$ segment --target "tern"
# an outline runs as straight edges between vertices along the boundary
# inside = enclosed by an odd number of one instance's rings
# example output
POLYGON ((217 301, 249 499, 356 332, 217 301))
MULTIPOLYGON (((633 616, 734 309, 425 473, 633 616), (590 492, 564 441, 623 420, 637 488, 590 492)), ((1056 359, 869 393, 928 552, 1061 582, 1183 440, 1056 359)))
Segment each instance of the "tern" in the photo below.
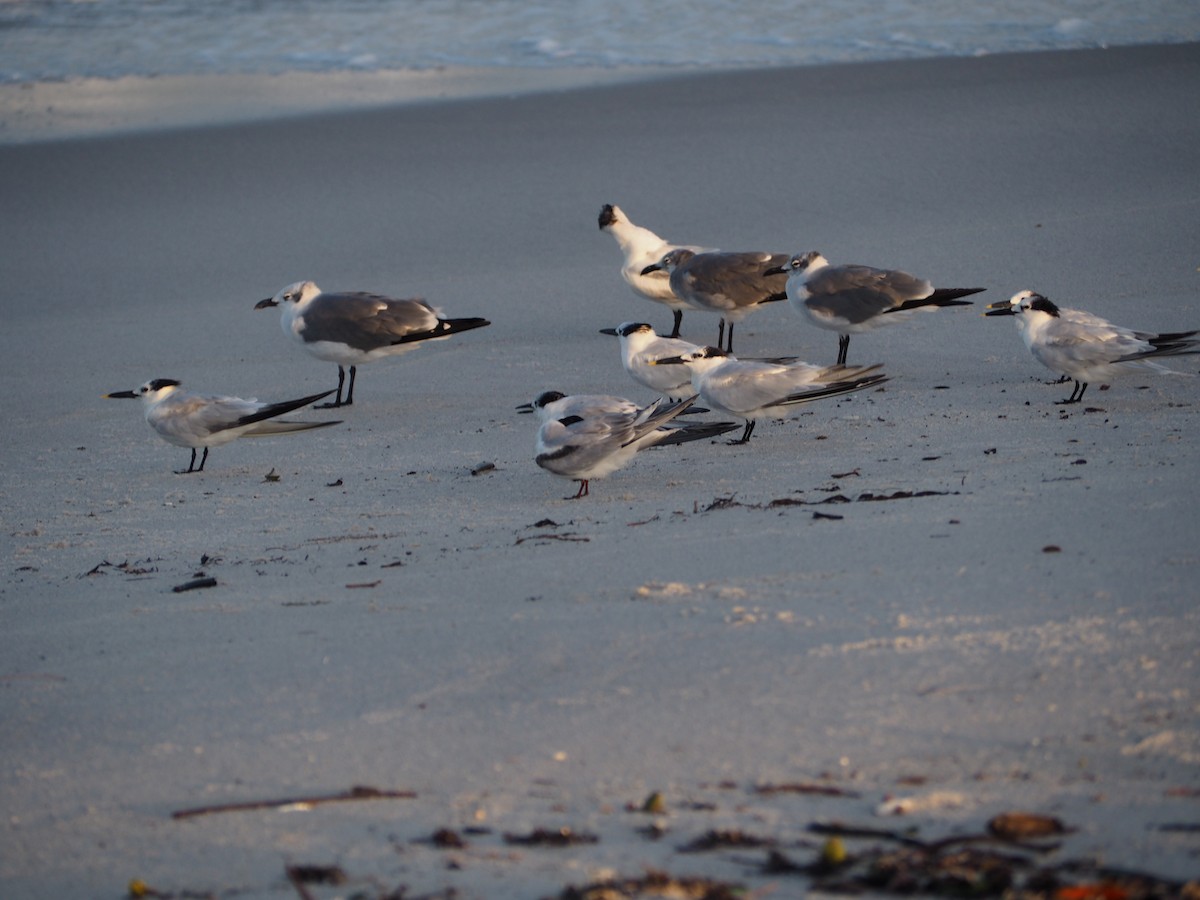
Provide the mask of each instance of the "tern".
POLYGON ((214 395, 203 395, 184 391, 177 380, 161 378, 149 381, 138 389, 108 393, 103 397, 118 399, 142 399, 146 421, 166 441, 174 445, 191 448, 191 459, 187 470, 178 470, 177 475, 203 471, 210 447, 223 445, 241 437, 263 436, 288 433, 341 424, 337 421, 308 422, 281 420, 277 417, 310 404, 331 394, 332 390, 293 400, 267 404, 251 399, 214 395), (198 467, 196 461, 198 448, 204 448, 198 467))
POLYGON ((615 328, 600 329, 602 333, 619 337, 623 368, 633 380, 676 401, 692 394, 690 372, 685 368, 678 366, 656 366, 653 361, 662 358, 681 356, 699 350, 699 346, 680 339, 659 336, 648 323, 626 322, 615 328))
POLYGON ((1169 333, 1153 333, 1137 331, 1115 325, 1102 318, 1078 309, 1060 308, 1044 296, 1031 290, 1021 290, 1008 300, 988 305, 985 316, 1014 316, 1021 337, 1034 358, 1053 371, 1074 380, 1072 392, 1067 399, 1055 402, 1062 405, 1080 402, 1091 381, 1105 382, 1117 376, 1138 371, 1153 371, 1165 374, 1180 374, 1154 362, 1154 358, 1200 354, 1200 340, 1195 337, 1200 331, 1169 333))
POLYGON ((673 329, 668 337, 679 338, 683 310, 694 308, 674 292, 670 286, 668 273, 660 269, 645 272, 646 267, 657 262, 672 249, 681 248, 703 253, 705 248, 694 246, 672 244, 648 229, 633 224, 621 208, 612 204, 606 204, 599 213, 599 229, 609 233, 616 241, 624 257, 620 274, 634 292, 652 301, 666 305, 673 313, 673 329))
POLYGON ((697 253, 689 249, 679 248, 668 252, 657 262, 647 266, 642 271, 643 276, 659 270, 668 272, 670 286, 679 297, 694 307, 721 314, 717 345, 731 353, 734 324, 768 303, 784 300, 786 280, 781 268, 788 255, 756 251, 740 252, 711 252, 697 253), (722 346, 727 324, 728 338, 722 346))
POLYGON ((832 266, 818 251, 793 255, 784 265, 768 270, 772 274, 786 273, 786 294, 794 309, 804 315, 816 326, 837 332, 839 336, 838 365, 845 365, 851 335, 905 320, 915 311, 931 311, 937 308, 972 304, 959 298, 981 292, 985 288, 935 289, 930 282, 902 271, 875 268, 861 265, 832 266))
POLYGON ((741 438, 731 443, 744 444, 748 442, 758 419, 765 417, 786 417, 798 405, 854 392, 884 383, 889 377, 877 371, 881 366, 849 367, 840 365, 824 367, 800 361, 781 363, 752 360, 740 360, 717 348, 710 346, 680 357, 659 359, 654 365, 684 365, 689 369, 693 388, 702 400, 713 409, 744 418, 745 427, 741 438))
POLYGON ((440 311, 420 299, 398 299, 364 292, 324 293, 313 281, 300 281, 286 287, 273 297, 259 301, 254 309, 280 306, 282 331, 315 357, 338 365, 338 382, 335 401, 322 408, 334 408, 352 404, 357 366, 380 358, 407 353, 428 341, 441 340, 460 332, 491 325, 485 318, 442 318, 440 311), (347 365, 350 373, 349 386, 343 402, 342 391, 347 365))
POLYGON ((695 403, 695 394, 677 403, 660 399, 643 408, 623 398, 600 395, 565 395, 557 391, 546 391, 525 407, 537 412, 540 422, 536 440, 535 463, 553 474, 580 482, 579 490, 567 500, 589 496, 589 480, 602 477, 627 465, 638 451, 657 445, 678 444, 720 435, 739 427, 735 422, 671 422, 695 403))

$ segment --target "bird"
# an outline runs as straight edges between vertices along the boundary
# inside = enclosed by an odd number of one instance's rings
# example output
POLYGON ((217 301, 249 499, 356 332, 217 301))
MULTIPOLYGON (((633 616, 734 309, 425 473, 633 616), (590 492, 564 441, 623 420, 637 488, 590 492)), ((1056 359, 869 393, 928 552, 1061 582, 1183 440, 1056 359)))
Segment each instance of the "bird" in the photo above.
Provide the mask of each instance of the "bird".
POLYGON ((677 338, 658 336, 650 324, 637 322, 625 322, 615 328, 601 329, 601 333, 618 336, 623 367, 632 379, 642 385, 662 394, 671 400, 678 401, 692 393, 690 373, 684 366, 654 366, 651 361, 659 358, 681 356, 698 350, 699 346, 677 338))
POLYGON ((263 436, 296 432, 340 424, 340 421, 309 422, 282 420, 277 417, 310 404, 331 394, 332 390, 288 401, 268 403, 228 396, 196 394, 183 390, 179 381, 167 378, 158 378, 145 383, 138 389, 107 393, 105 399, 142 399, 146 421, 166 442, 191 449, 191 458, 187 470, 177 470, 176 475, 203 471, 210 447, 223 445, 241 437, 263 436), (198 467, 196 461, 198 448, 204 448, 198 467))
POLYGON ((485 318, 443 318, 440 311, 419 298, 400 299, 362 292, 325 293, 312 281, 300 281, 285 287, 273 297, 259 301, 254 308, 281 307, 281 329, 314 357, 338 364, 338 382, 335 401, 320 408, 333 408, 352 405, 357 366, 380 358, 407 353, 428 341, 441 340, 460 332, 491 325, 485 318), (349 385, 344 402, 342 392, 347 365, 350 373, 349 385))
POLYGON ((840 365, 824 367, 800 361, 784 363, 739 359, 716 347, 708 346, 680 357, 659 359, 653 365, 684 365, 690 370, 693 389, 713 410, 744 418, 745 426, 742 437, 730 443, 743 444, 748 442, 758 419, 765 417, 785 417, 797 405, 853 392, 884 383, 889 378, 878 371, 881 366, 849 367, 840 365))
POLYGON ((579 482, 579 490, 565 499, 578 499, 589 495, 590 480, 602 477, 627 465, 638 451, 657 445, 678 444, 719 435, 740 427, 734 422, 672 422, 675 418, 688 410, 696 400, 695 394, 677 403, 661 398, 643 408, 624 398, 601 395, 565 395, 558 391, 547 391, 519 409, 530 409, 538 415, 540 422, 535 445, 535 463, 555 475, 579 482))
POLYGON ((1081 401, 1089 383, 1095 381, 1105 382, 1119 375, 1140 371, 1153 371, 1164 374, 1180 374, 1154 362, 1154 358, 1200 354, 1200 331, 1165 333, 1141 332, 1115 325, 1104 319, 1085 311, 1057 306, 1043 295, 1031 290, 1021 290, 1007 300, 988 305, 985 316, 1014 316, 1021 337, 1034 358, 1051 370, 1075 381, 1068 399, 1055 402, 1061 405, 1073 404, 1081 401))
POLYGON ((930 311, 937 308, 972 304, 959 298, 981 292, 986 288, 935 289, 930 282, 903 271, 856 265, 832 266, 817 250, 794 255, 781 267, 768 270, 771 274, 786 273, 786 295, 793 308, 819 327, 839 332, 838 365, 845 365, 851 334, 867 331, 906 319, 915 311, 930 311))
POLYGON ((661 270, 669 273, 669 283, 676 295, 694 307, 717 313, 721 315, 717 347, 732 353, 733 325, 765 304, 786 299, 786 277, 781 272, 781 268, 788 258, 786 254, 776 254, 763 251, 697 253, 687 248, 676 248, 663 255, 662 259, 642 269, 643 276, 661 270), (729 337, 723 344, 727 324, 729 337))
POLYGON ((540 421, 569 416, 592 416, 611 412, 628 413, 635 413, 639 408, 638 404, 626 399, 610 395, 579 394, 575 395, 567 395, 559 391, 549 390, 541 393, 532 401, 520 405, 516 408, 520 413, 535 413, 540 421))
POLYGON ((633 224, 621 208, 612 204, 606 204, 599 213, 599 229, 609 233, 616 241, 624 257, 620 274, 634 292, 652 301, 666 305, 673 312, 673 327, 669 337, 679 338, 683 311, 692 307, 671 289, 668 273, 663 270, 643 271, 648 265, 658 262, 671 249, 681 248, 704 253, 705 247, 672 244, 648 229, 633 224))

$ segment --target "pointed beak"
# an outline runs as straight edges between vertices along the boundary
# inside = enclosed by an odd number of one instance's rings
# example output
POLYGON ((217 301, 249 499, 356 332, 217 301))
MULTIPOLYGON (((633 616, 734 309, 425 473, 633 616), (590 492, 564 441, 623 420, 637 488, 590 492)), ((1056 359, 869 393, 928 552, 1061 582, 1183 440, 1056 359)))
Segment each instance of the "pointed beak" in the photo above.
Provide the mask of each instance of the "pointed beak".
POLYGON ((608 335, 613 336, 618 336, 615 328, 605 328, 599 330, 599 333, 608 335))
POLYGON ((669 365, 686 364, 686 360, 680 356, 675 356, 673 357, 666 357, 650 360, 649 365, 669 365))
POLYGON ((514 408, 520 413, 533 413, 533 407, 532 403, 525 403, 514 408))
POLYGON ((782 266, 775 266, 764 270, 762 274, 766 276, 783 274, 787 274, 787 269, 782 266))
POLYGON ((645 267, 640 274, 644 276, 656 271, 664 270, 660 263, 655 263, 645 267))
POLYGON ((277 306, 277 301, 273 298, 266 298, 255 304, 254 309, 260 309, 277 306))
POLYGON ((113 392, 102 395, 103 398, 112 399, 137 399, 139 395, 133 391, 126 390, 128 391, 113 392))
POLYGON ((989 311, 983 313, 983 317, 1000 316, 1010 316, 1015 315, 1014 308, 1009 301, 1001 301, 989 305, 985 308, 989 311))

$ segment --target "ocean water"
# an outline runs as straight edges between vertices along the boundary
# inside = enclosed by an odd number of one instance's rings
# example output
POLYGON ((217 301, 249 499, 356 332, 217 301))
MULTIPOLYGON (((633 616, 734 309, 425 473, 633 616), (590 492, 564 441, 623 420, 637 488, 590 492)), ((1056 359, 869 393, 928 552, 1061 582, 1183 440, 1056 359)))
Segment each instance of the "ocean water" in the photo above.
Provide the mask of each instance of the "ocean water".
POLYGON ((1200 40, 1200 2, 1193 0, 1002 0, 990 4, 959 0, 792 0, 469 0, 0 0, 0 82, 19 83, 79 78, 217 73, 275 74, 298 70, 316 72, 454 67, 754 67, 1200 40))

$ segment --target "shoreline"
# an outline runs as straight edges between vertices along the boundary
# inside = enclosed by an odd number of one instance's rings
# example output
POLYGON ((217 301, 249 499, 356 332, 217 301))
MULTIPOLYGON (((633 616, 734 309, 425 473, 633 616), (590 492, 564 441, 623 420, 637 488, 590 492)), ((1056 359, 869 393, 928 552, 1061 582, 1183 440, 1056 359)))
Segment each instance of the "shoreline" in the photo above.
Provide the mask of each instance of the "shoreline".
POLYGON ((1043 49, 950 56, 922 56, 892 59, 825 61, 766 67, 687 67, 675 66, 551 68, 469 67, 365 71, 306 72, 297 71, 275 74, 219 74, 136 76, 0 84, 0 146, 157 132, 174 129, 245 124, 436 102, 509 98, 683 78, 845 68, 930 63, 939 61, 1104 52, 1143 48, 1187 46, 1184 42, 1138 45, 1112 45, 1094 48, 1043 49))
POLYGON ((0 146, 196 127, 228 125, 440 101, 508 97, 623 84, 700 71, 662 68, 546 68, 514 69, 451 67, 438 69, 316 73, 292 72, 275 75, 217 74, 90 79, 0 85, 0 146))

